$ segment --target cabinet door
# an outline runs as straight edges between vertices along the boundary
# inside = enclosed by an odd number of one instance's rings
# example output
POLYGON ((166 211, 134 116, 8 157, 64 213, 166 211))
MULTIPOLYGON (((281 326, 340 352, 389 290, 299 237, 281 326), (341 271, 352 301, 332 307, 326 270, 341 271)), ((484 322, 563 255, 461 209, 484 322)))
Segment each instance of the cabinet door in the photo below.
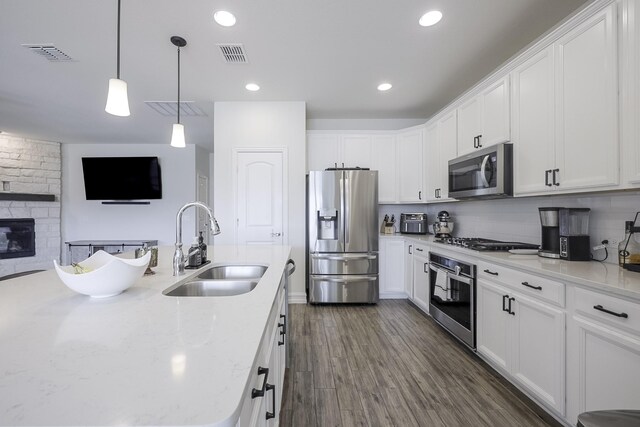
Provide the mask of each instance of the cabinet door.
POLYGON ((339 136, 331 134, 307 134, 307 159, 308 171, 321 170, 331 167, 335 167, 339 160, 339 136))
POLYGON ((640 110, 640 4, 634 0, 621 1, 620 16, 626 17, 621 23, 621 43, 620 50, 622 67, 620 93, 622 101, 621 119, 622 157, 624 164, 624 184, 640 185, 640 146, 638 142, 640 138, 640 122, 637 118, 640 110))
POLYGON ((380 298, 397 298, 405 292, 405 272, 404 261, 405 257, 404 250, 404 241, 401 239, 394 239, 382 238, 380 246, 379 259, 382 269, 380 277, 380 298))
POLYGON ((394 135, 374 135, 372 138, 372 169, 378 170, 378 195, 379 203, 393 203, 398 201, 397 186, 397 178, 396 141, 394 135))
POLYGON ((565 316, 563 312, 550 306, 522 296, 518 294, 512 303, 511 310, 515 313, 512 317, 513 331, 511 340, 512 344, 511 373, 515 380, 549 406, 557 410, 559 414, 564 414, 565 391, 565 316))
POLYGON ((429 279, 428 258, 422 254, 418 255, 414 252, 413 259, 413 287, 412 298, 413 302, 425 312, 429 314, 429 279))
POLYGON ((503 298, 505 295, 509 296, 509 292, 505 289, 481 280, 477 282, 477 312, 476 316, 477 320, 477 351, 492 361, 492 363, 506 371, 509 369, 508 362, 509 355, 508 340, 509 324, 512 316, 503 310, 503 298))
POLYGON ((422 185, 423 185, 423 146, 422 129, 399 133, 397 141, 399 188, 399 202, 420 202, 424 201, 422 185))
POLYGON ((481 97, 475 97, 462 104, 457 110, 457 115, 458 119, 457 126, 458 129, 457 148, 458 155, 462 155, 467 154, 473 151, 477 148, 474 144, 476 136, 482 135, 482 121, 481 114, 482 112, 481 97))
POLYGON ((552 190, 545 183, 545 171, 553 169, 555 164, 554 113, 554 68, 553 45, 534 56, 512 71, 513 95, 512 105, 514 156, 514 193, 517 195, 542 192, 552 190))
POLYGON ((341 149, 342 153, 340 165, 344 167, 351 167, 372 168, 372 157, 371 136, 367 135, 343 135, 341 138, 341 149))
POLYGON ((619 182, 619 158, 617 83, 617 57, 616 4, 615 2, 566 35, 555 43, 557 78, 556 167, 558 171, 559 190, 615 185, 619 182))
POLYGON ((481 93, 482 105, 482 136, 479 141, 481 148, 510 140, 510 126, 509 75, 491 85, 481 93))
POLYGON ((425 177, 425 183, 424 188, 426 201, 437 201, 438 189, 441 185, 441 176, 440 171, 442 166, 440 159, 440 146, 437 135, 438 129, 438 123, 433 123, 433 124, 425 128, 424 137, 424 143, 425 151, 424 155, 425 167, 424 173, 425 177))
POLYGON ((409 242, 404 242, 403 255, 404 259, 403 263, 404 275, 404 287, 403 292, 408 296, 412 295, 413 283, 413 256, 415 245, 409 242))
POLYGON ((456 111, 454 110, 448 114, 441 118, 438 123, 438 132, 437 134, 439 150, 439 158, 438 162, 440 166, 439 175, 438 200, 451 200, 448 196, 448 161, 457 157, 457 128, 456 111))
POLYGON ((578 387, 577 391, 578 401, 578 413, 589 411, 617 408, 622 409, 637 409, 640 405, 640 340, 591 321, 575 316, 574 320, 578 334, 578 361, 578 387))

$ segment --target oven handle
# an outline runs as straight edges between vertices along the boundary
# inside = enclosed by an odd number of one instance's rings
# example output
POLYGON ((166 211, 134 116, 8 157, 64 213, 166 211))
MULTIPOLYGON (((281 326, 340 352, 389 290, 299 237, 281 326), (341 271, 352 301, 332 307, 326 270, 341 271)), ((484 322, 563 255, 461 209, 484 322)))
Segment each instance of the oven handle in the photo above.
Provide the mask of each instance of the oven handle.
MULTIPOLYGON (((443 269, 440 270, 442 271, 446 271, 447 273, 447 279, 450 280, 454 280, 459 281, 465 283, 469 285, 473 285, 474 282, 473 279, 464 276, 453 274, 453 273, 443 269)), ((437 271, 430 263, 429 268, 435 272, 437 271)))

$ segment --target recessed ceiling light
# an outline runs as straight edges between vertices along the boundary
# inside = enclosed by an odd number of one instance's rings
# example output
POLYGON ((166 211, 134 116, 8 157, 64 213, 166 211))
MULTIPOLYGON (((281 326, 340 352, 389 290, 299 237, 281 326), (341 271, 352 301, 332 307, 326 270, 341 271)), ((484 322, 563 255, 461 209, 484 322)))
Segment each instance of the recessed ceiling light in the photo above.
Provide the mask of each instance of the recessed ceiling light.
POLYGON ((246 85, 245 88, 250 91, 257 91, 260 89, 259 85, 258 85, 254 83, 250 83, 246 85))
POLYGON ((433 10, 435 11, 430 11, 426 13, 420 18, 419 23, 422 26, 426 27, 434 25, 439 22, 442 18, 442 12, 438 11, 433 10))
POLYGON ((236 21, 236 19, 234 15, 228 11, 220 10, 221 11, 216 11, 214 14, 214 19, 218 24, 222 26, 229 27, 235 25, 236 21))
POLYGON ((376 88, 380 91, 386 91, 392 88, 392 85, 389 83, 382 83, 376 88))

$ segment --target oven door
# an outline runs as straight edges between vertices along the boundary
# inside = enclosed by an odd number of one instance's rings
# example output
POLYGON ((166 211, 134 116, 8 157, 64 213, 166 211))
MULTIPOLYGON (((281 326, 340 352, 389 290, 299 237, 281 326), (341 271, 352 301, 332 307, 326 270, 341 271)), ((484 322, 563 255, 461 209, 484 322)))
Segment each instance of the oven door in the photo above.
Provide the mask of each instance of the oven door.
POLYGON ((434 319, 459 339, 470 347, 475 349, 475 279, 459 275, 442 268, 437 268, 430 264, 430 313, 434 319), (446 280, 438 279, 438 275, 446 275, 446 280))
POLYGON ((495 198, 512 196, 512 144, 505 143, 490 147, 486 149, 476 151, 468 155, 449 161, 448 177, 449 183, 449 196, 457 199, 474 198, 495 198))

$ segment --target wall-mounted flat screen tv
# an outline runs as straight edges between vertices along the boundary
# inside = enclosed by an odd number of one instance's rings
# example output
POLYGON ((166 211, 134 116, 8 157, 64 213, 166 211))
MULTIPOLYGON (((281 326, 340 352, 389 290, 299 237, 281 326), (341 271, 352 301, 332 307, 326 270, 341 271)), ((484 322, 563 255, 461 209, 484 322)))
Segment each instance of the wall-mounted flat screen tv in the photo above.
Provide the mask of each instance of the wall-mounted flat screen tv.
POLYGON ((160 164, 157 157, 82 157, 86 200, 135 200, 162 199, 162 185, 160 164))

